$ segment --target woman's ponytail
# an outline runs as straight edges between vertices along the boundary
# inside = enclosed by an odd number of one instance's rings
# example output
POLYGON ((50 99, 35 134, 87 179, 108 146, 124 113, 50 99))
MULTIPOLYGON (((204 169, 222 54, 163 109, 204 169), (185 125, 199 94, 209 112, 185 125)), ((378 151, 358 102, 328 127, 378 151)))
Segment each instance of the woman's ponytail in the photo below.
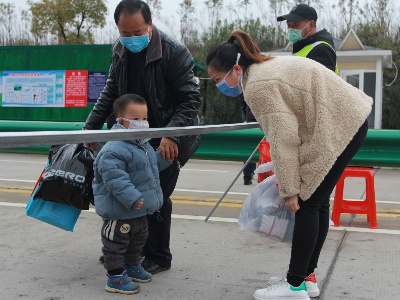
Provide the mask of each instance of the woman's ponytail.
POLYGON ((263 56, 258 46, 252 38, 243 30, 234 30, 231 34, 228 40, 220 43, 211 49, 206 59, 206 65, 220 71, 228 72, 232 68, 236 61, 238 53, 242 53, 238 64, 245 68, 255 63, 259 63, 270 59, 270 57, 263 56))
POLYGON ((238 63, 246 67, 255 63, 259 63, 268 60, 269 58, 262 55, 260 49, 254 40, 245 31, 241 30, 234 30, 231 34, 229 39, 234 39, 238 45, 240 50, 241 56, 243 60, 243 64, 238 63))

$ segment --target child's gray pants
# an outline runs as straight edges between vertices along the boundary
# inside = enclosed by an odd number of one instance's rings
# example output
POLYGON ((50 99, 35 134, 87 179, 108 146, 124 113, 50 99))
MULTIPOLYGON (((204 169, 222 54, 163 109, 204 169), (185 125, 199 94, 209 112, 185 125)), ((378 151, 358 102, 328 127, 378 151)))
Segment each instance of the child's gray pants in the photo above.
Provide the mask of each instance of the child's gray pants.
POLYGON ((139 264, 141 260, 141 252, 147 238, 148 234, 147 216, 143 216, 137 218, 126 220, 110 220, 104 221, 101 232, 101 236, 103 245, 102 250, 104 258, 104 266, 106 270, 113 270, 121 268, 125 266, 133 266, 139 264))

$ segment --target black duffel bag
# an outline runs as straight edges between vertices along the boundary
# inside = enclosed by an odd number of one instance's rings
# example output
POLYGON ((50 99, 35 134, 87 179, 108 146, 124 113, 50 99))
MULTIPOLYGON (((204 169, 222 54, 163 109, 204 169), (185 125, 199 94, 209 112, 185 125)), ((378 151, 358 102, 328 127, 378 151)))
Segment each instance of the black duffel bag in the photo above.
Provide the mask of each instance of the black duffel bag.
POLYGON ((90 204, 94 204, 94 199, 92 187, 92 183, 94 175, 93 169, 93 165, 95 158, 95 153, 90 149, 89 144, 71 144, 52 146, 49 152, 49 161, 44 171, 40 182, 40 186, 33 199, 39 199, 66 204, 84 210, 88 210, 90 204))

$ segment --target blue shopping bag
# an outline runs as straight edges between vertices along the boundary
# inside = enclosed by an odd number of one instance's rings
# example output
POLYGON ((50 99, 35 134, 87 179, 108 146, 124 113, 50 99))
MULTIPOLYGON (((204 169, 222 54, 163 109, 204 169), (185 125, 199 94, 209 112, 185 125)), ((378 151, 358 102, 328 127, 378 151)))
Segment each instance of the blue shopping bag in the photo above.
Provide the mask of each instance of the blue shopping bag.
POLYGON ((81 212, 81 209, 75 207, 60 203, 48 201, 41 199, 33 199, 36 193, 40 186, 41 175, 38 180, 31 196, 26 207, 26 212, 27 216, 29 216, 57 227, 67 231, 73 231, 74 227, 81 212))

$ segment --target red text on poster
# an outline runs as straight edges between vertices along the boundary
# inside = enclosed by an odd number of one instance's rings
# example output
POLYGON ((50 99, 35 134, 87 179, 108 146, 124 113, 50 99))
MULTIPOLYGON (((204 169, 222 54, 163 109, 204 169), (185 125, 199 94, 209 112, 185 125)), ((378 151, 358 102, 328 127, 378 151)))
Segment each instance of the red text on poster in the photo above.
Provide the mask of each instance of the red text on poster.
POLYGON ((66 70, 65 85, 65 107, 87 107, 88 79, 88 70, 66 70))

